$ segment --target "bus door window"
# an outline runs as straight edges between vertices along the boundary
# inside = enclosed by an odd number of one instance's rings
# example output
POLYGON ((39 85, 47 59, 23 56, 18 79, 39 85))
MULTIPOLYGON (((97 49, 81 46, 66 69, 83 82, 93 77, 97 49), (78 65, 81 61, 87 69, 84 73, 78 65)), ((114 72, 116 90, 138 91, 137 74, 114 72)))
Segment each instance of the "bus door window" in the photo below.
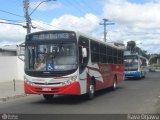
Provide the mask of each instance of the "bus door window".
POLYGON ((35 57, 36 56, 35 53, 35 47, 33 46, 28 46, 27 50, 28 48, 28 54, 27 54, 29 57, 28 56, 29 60, 28 59, 29 62, 29 67, 30 69, 34 69, 35 57))
POLYGON ((80 72, 81 74, 87 65, 89 60, 89 40, 83 37, 80 37, 79 40, 79 60, 80 72), (83 48, 86 48, 87 54, 87 56, 85 57, 83 57, 83 53, 81 52, 83 52, 83 48))

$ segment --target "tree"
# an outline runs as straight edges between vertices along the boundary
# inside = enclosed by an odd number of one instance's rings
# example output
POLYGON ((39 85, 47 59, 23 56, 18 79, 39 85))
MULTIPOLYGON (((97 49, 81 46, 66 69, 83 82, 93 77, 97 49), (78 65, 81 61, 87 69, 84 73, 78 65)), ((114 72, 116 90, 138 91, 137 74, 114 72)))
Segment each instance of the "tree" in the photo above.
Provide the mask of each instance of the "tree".
POLYGON ((136 43, 135 41, 128 41, 127 44, 127 50, 129 51, 133 51, 131 52, 135 51, 136 43))
POLYGON ((127 51, 135 52, 139 54, 140 55, 145 56, 143 57, 149 58, 149 55, 147 55, 147 51, 143 50, 140 48, 136 46, 136 42, 134 41, 128 41, 127 44, 127 51))

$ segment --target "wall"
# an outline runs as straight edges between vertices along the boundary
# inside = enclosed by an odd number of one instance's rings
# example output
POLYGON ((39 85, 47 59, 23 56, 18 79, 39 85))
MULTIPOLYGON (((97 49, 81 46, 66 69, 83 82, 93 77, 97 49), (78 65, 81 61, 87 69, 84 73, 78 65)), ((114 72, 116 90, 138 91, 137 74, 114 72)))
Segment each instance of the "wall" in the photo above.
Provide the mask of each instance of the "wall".
POLYGON ((16 56, 17 54, 17 52, 15 51, 10 51, 4 50, 0 50, 0 56, 16 56))
POLYGON ((19 80, 23 80, 24 72, 24 65, 23 61, 22 61, 16 56, 0 56, 0 82, 9 81, 14 80, 12 79, 19 80))

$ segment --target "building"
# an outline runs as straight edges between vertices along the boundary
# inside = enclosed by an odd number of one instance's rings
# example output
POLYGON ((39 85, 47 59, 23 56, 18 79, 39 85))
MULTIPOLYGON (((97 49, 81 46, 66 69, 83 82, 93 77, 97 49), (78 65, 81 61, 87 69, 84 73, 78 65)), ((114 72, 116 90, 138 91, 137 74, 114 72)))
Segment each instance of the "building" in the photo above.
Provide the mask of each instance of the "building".
POLYGON ((0 82, 9 81, 14 80, 12 79, 17 80, 22 80, 24 79, 23 75, 24 77, 24 62, 19 59, 17 55, 18 51, 18 47, 16 45, 14 46, 6 46, 0 47, 0 82))
POLYGON ((17 56, 17 46, 7 46, 9 45, 1 47, 0 48, 0 56, 17 56))

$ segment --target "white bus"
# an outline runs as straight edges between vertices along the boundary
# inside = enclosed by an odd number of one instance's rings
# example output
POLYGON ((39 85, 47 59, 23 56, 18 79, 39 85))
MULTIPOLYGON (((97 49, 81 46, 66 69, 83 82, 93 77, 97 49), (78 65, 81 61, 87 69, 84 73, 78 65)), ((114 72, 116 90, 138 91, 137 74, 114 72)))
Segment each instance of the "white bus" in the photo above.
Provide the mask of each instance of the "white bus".
POLYGON ((124 55, 125 72, 125 77, 126 79, 131 78, 138 78, 140 79, 145 77, 148 69, 147 68, 148 61, 147 58, 146 58, 134 53, 132 53, 130 54, 124 55))

